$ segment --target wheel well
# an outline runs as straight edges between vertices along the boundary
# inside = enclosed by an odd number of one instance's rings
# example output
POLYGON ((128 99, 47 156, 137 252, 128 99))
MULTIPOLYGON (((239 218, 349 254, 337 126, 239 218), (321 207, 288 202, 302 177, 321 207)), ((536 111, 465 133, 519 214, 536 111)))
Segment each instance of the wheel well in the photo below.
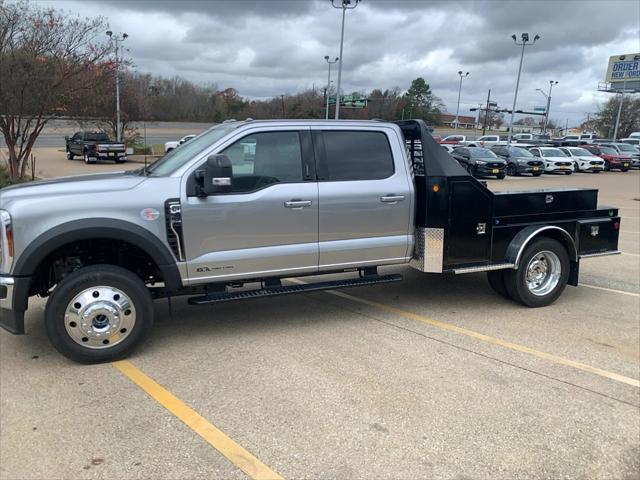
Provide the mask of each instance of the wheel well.
POLYGON ((559 230, 552 229, 554 230, 546 230, 535 236, 532 240, 542 237, 550 238, 555 240, 559 242, 564 246, 568 253, 571 261, 576 261, 577 252, 574 244, 572 239, 570 242, 570 238, 567 233, 563 233, 559 230))
POLYGON ((62 279, 77 270, 86 266, 100 264, 116 265, 126 269, 137 275, 147 284, 151 284, 164 281, 162 273, 157 264, 147 252, 139 247, 126 241, 100 238, 72 241, 58 248, 49 254, 40 262, 35 271, 31 282, 30 295, 39 294, 46 296, 52 287, 59 283, 62 279))

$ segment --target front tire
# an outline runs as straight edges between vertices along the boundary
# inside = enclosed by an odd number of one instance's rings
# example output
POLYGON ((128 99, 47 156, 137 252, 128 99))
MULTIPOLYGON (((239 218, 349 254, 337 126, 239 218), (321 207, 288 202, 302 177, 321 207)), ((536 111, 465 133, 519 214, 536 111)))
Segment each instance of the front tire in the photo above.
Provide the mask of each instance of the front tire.
POLYGON ((126 357, 148 335, 153 323, 153 304, 150 293, 140 278, 124 268, 111 265, 95 265, 79 269, 63 279, 56 287, 48 300, 45 313, 45 324, 48 337, 52 344, 61 354, 74 361, 82 363, 98 363, 112 361, 126 357))
POLYGON ((517 170, 516 166, 512 164, 508 164, 506 173, 510 176, 518 176, 517 170))
POLYGON ((506 270, 504 276, 506 288, 512 299, 526 306, 534 308, 550 305, 561 295, 566 286, 569 274, 570 260, 566 248, 558 241, 550 238, 540 237, 527 246, 521 257, 518 270, 506 270))
POLYGON ((73 160, 74 158, 74 154, 69 150, 66 151, 66 156, 67 160, 73 160))

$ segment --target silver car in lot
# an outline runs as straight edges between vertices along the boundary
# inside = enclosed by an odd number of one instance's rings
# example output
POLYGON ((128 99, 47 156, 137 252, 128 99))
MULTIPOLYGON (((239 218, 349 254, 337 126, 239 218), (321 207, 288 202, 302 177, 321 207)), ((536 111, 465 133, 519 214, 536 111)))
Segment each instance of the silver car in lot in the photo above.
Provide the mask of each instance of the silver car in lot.
POLYGON ((593 154, 584 148, 578 147, 560 147, 559 149, 574 161, 574 171, 579 172, 587 172, 598 173, 605 169, 605 161, 601 158, 593 154))

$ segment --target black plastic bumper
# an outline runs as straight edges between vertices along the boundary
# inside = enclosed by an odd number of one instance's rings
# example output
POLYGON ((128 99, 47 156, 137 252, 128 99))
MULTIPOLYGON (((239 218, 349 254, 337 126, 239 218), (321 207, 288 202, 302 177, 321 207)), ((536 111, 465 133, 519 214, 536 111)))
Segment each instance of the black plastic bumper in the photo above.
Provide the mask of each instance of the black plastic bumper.
POLYGON ((0 291, 0 327, 14 334, 25 334, 24 321, 24 313, 27 309, 28 303, 29 289, 31 281, 31 277, 1 277, 4 281, 0 283, 1 286, 0 291))

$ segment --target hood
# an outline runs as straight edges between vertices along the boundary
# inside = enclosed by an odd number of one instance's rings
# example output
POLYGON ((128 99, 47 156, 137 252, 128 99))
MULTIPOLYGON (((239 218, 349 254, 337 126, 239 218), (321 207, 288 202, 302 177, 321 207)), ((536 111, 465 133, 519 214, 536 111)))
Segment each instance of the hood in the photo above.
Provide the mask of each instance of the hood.
POLYGON ((146 177, 140 176, 133 172, 116 172, 102 173, 56 178, 56 179, 36 181, 4 188, 0 190, 0 206, 13 200, 53 195, 57 196, 79 194, 122 191, 130 189, 145 181, 146 177))
POLYGON ((603 160, 603 159, 597 156, 590 156, 582 155, 577 157, 578 158, 582 161, 597 161, 602 162, 603 160))

